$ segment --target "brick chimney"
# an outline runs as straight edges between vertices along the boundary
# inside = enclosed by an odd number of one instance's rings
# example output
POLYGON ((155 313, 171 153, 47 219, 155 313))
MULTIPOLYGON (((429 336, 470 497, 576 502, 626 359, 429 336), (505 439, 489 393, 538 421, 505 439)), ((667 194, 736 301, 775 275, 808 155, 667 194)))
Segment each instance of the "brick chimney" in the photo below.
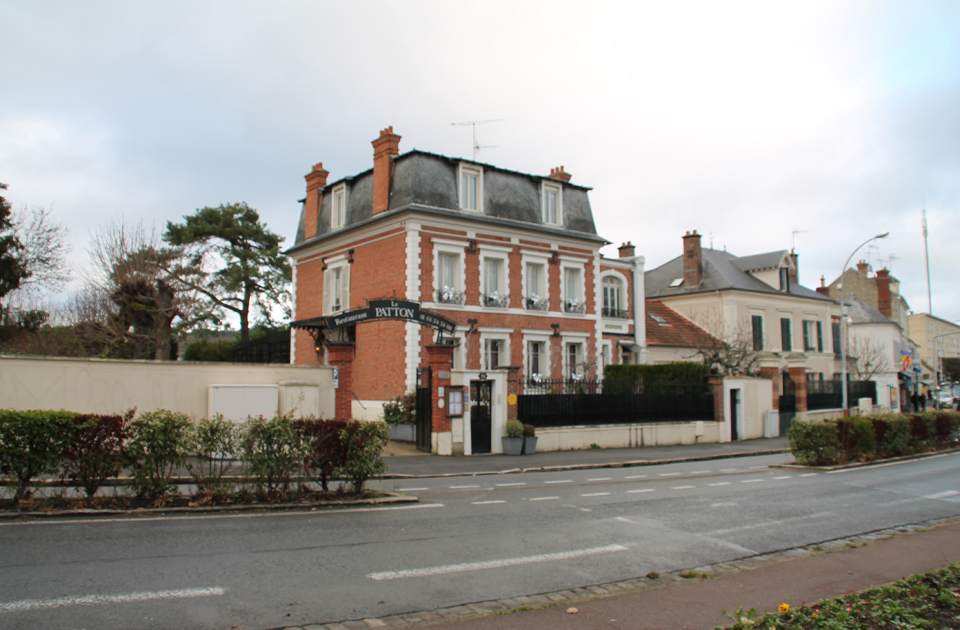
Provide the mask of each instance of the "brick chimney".
POLYGON ((867 277, 869 269, 869 264, 862 260, 857 263, 857 268, 859 272, 867 277))
POLYGON ((556 168, 552 168, 550 174, 549 178, 557 179, 566 182, 570 182, 572 175, 564 171, 564 166, 560 166, 556 168))
POLYGON ((890 285, 892 280, 889 275, 889 270, 885 268, 876 272, 875 279, 877 290, 878 310, 888 318, 892 318, 892 299, 890 285))
POLYGON ((683 238, 684 248, 683 268, 684 272, 684 285, 687 287, 697 287, 701 283, 703 273, 701 243, 701 236, 695 230, 692 233, 688 231, 683 238))
POLYGON ((631 242, 627 241, 621 245, 618 249, 620 259, 621 258, 629 258, 635 256, 635 247, 631 242))
POLYGON ((822 274, 821 279, 821 286, 816 288, 816 292, 829 297, 830 293, 829 287, 825 286, 825 278, 822 274))
POLYGON ((323 189, 326 185, 329 172, 323 168, 322 163, 317 163, 313 167, 311 172, 305 176, 306 182, 306 198, 304 203, 305 211, 305 237, 310 238, 317 235, 320 210, 320 204, 323 189))
POLYGON ((373 185, 373 205, 372 210, 373 214, 385 211, 389 208, 389 197, 393 166, 393 157, 399 155, 399 144, 401 136, 393 133, 393 127, 391 126, 380 132, 380 136, 372 142, 374 150, 373 185))
POLYGON ((799 284, 798 275, 799 277, 799 272, 798 259, 799 255, 792 251, 791 251, 789 255, 791 259, 793 264, 793 268, 789 270, 789 278, 791 283, 795 284, 799 284))

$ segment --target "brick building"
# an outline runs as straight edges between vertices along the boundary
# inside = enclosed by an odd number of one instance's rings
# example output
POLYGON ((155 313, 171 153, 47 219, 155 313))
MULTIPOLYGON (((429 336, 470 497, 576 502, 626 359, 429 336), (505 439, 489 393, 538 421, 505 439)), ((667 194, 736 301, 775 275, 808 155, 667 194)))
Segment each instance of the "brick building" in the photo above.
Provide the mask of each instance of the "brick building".
POLYGON ((400 155, 400 138, 390 127, 373 140, 373 169, 328 182, 328 172, 318 163, 306 177, 306 188, 295 245, 289 250, 294 269, 294 335, 291 361, 300 364, 327 364, 333 341, 352 344, 352 416, 373 419, 382 413, 382 403, 417 387, 417 372, 437 344, 452 346, 452 370, 484 371, 515 366, 524 381, 596 376, 600 363, 642 359, 643 329, 634 328, 632 313, 643 309, 643 258, 633 255, 632 246, 625 246, 619 259, 603 260, 598 250, 609 242, 597 235, 586 187, 574 183, 562 166, 543 176, 520 173, 477 162, 414 150, 400 155), (384 318, 334 330, 322 327, 321 318, 361 308, 378 299, 418 303, 418 308, 454 323, 453 330, 440 333, 415 321, 384 318), (303 327, 303 322, 317 322, 313 329, 303 327))

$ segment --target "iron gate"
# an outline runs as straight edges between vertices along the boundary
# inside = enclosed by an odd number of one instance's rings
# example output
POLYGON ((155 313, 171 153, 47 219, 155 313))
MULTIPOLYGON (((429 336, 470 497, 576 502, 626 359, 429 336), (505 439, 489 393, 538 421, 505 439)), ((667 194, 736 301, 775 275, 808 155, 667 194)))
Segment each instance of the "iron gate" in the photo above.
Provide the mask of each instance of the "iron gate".
POLYGON ((490 406, 492 386, 492 381, 485 380, 483 381, 471 381, 470 399, 471 403, 470 413, 471 433, 472 454, 481 454, 492 453, 492 430, 490 406))
POLYGON ((432 449, 432 409, 431 368, 418 368, 417 373, 416 408, 416 446, 418 450, 429 453, 432 449))

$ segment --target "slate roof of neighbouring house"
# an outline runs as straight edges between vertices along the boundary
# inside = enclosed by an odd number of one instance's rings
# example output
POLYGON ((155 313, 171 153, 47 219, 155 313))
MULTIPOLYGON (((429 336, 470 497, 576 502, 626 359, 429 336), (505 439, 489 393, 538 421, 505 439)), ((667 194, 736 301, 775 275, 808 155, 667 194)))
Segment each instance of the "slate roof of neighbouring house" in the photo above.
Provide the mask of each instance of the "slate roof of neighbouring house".
POLYGON ((894 321, 885 315, 855 294, 849 294, 844 296, 844 301, 848 306, 848 313, 855 323, 868 323, 887 324, 898 325, 894 321))
POLYGON ((647 319, 646 324, 646 341, 648 346, 660 346, 702 348, 718 343, 716 339, 672 309, 668 307, 658 300, 646 299, 645 306, 647 319))
POLYGON ((788 291, 781 291, 752 276, 742 266, 755 270, 766 268, 757 266, 776 260, 781 260, 786 250, 740 258, 726 251, 703 248, 701 252, 703 268, 702 281, 697 287, 689 287, 684 284, 674 287, 670 286, 675 280, 684 278, 683 257, 679 256, 655 269, 648 271, 645 275, 646 298, 660 298, 686 294, 724 290, 739 290, 782 295, 787 295, 818 300, 835 301, 831 298, 796 283, 790 282, 788 291))

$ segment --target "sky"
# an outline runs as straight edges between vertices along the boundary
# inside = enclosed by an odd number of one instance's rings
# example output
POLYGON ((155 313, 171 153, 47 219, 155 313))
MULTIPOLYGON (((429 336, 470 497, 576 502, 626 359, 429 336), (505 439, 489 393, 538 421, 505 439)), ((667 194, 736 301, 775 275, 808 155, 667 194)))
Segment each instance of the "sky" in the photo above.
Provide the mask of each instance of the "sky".
POLYGON ((71 268, 87 266, 90 235, 114 219, 162 229, 201 207, 244 201, 258 210, 267 227, 293 243, 305 186, 304 175, 320 161, 334 180, 372 168, 372 140, 389 125, 401 136, 400 152, 415 149, 472 159, 474 127, 452 123, 492 121, 475 126, 481 162, 543 176, 562 164, 577 184, 588 186, 598 233, 612 243, 602 253, 615 258, 617 245, 629 239, 650 270, 681 254, 683 233, 697 229, 704 244, 742 256, 794 247, 799 256, 800 283, 812 288, 835 279, 857 245, 882 231, 891 235, 854 256, 891 270, 913 310, 951 321, 960 318, 956 252, 960 235, 960 1, 746 1, 473 1, 144 1, 0 0, 0 179, 14 208, 43 206, 69 230, 71 268), (929 226, 929 303, 921 211, 929 226))

